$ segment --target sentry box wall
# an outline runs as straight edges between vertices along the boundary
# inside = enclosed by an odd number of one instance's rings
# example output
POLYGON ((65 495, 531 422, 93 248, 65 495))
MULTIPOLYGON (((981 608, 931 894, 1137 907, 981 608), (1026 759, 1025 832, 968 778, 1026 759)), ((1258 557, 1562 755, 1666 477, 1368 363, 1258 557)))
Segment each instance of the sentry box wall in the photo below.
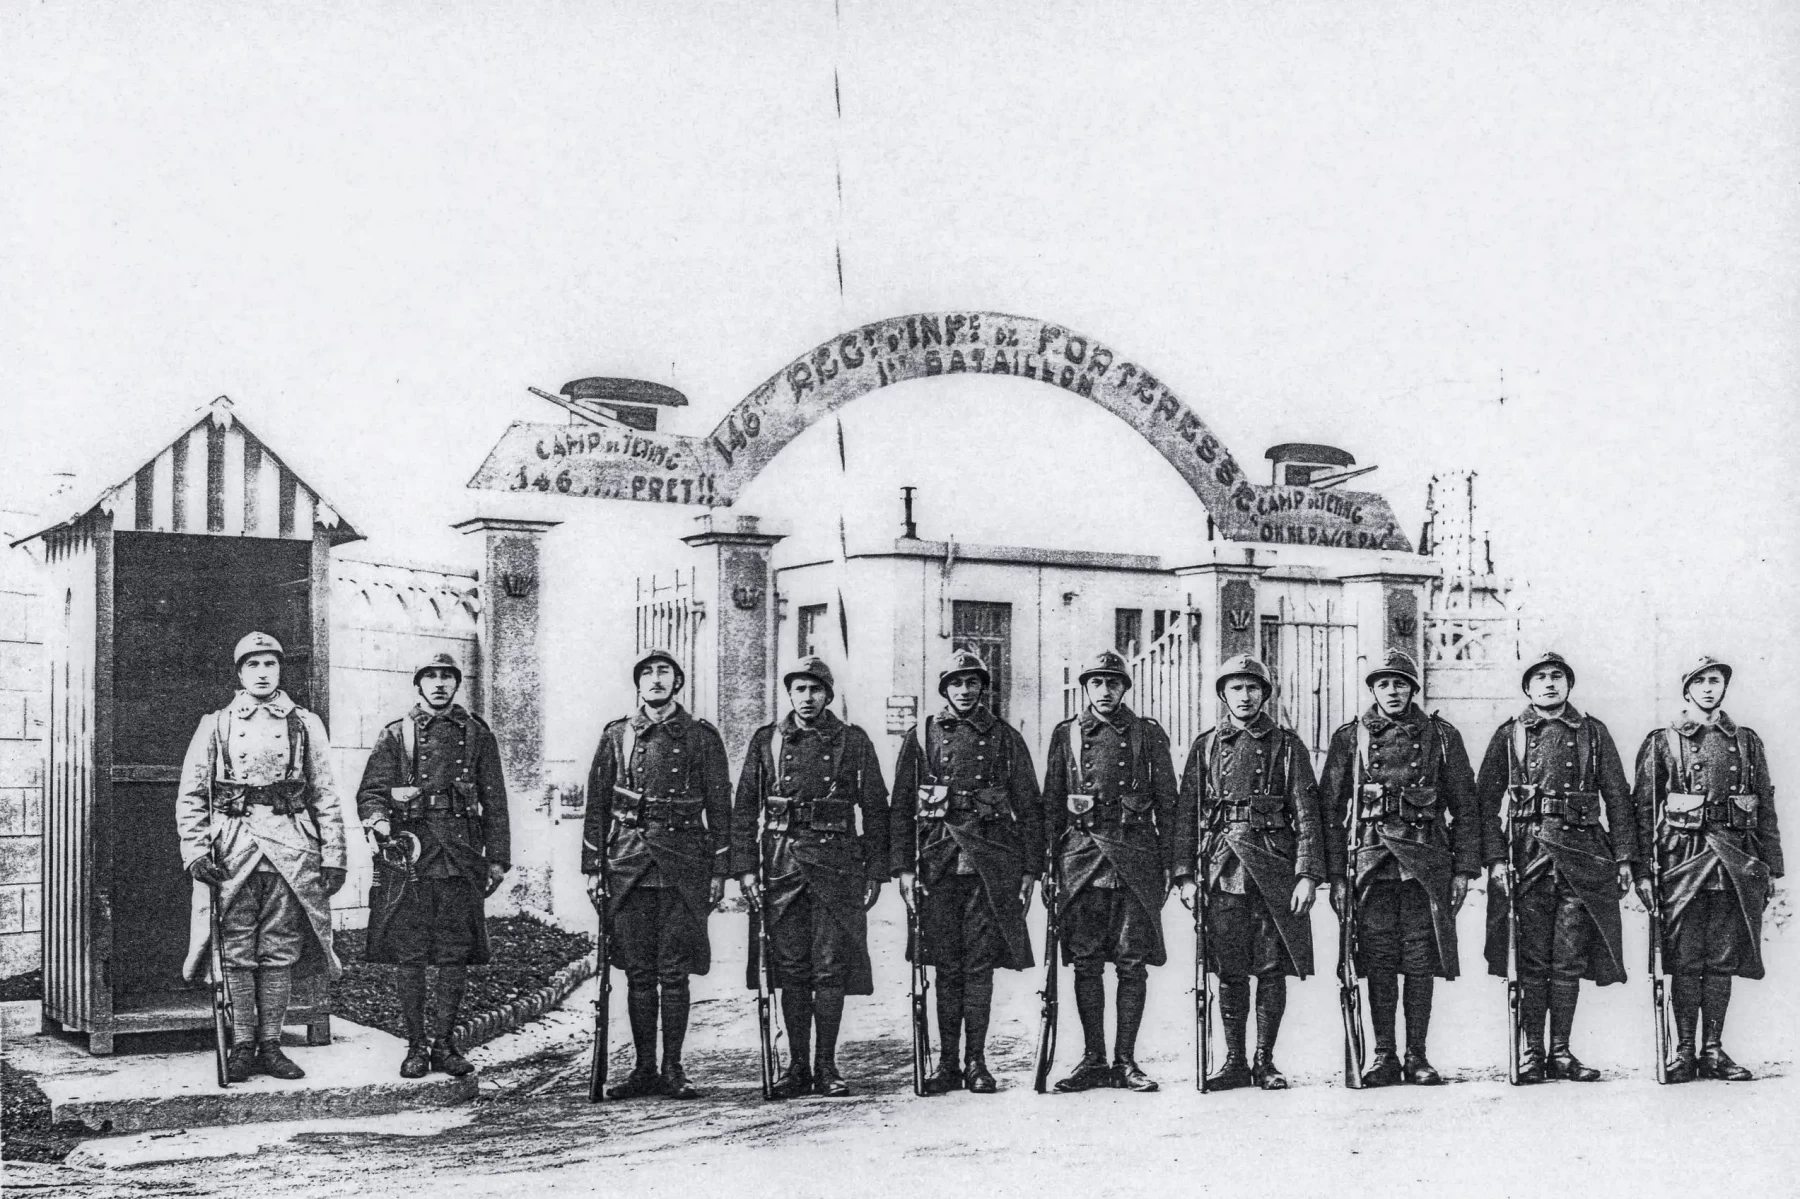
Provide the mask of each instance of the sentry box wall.
MULTIPOLYGON (((136 461, 62 521, 34 535, 43 541, 49 606, 48 775, 44 853, 44 1015, 47 1026, 87 1033, 91 1053, 111 1053, 115 1035, 201 1028, 210 1025, 210 990, 180 977, 188 937, 191 885, 182 869, 173 808, 185 749, 201 716, 225 705, 236 689, 232 648, 244 633, 258 629, 276 636, 287 652, 282 684, 292 698, 329 721, 329 557, 332 546, 362 537, 235 417, 229 400, 220 396, 172 441, 136 461)), ((329 997, 321 980, 297 993, 289 1020, 306 1026, 313 1044, 329 1040, 329 997)))

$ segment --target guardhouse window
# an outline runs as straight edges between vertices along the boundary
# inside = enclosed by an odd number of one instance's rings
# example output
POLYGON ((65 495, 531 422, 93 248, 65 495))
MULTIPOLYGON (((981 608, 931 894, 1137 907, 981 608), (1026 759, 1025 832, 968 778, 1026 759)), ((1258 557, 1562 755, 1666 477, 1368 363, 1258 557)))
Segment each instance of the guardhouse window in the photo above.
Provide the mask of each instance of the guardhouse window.
POLYGON ((802 657, 814 656, 818 655, 821 632, 828 608, 827 604, 802 605, 798 610, 797 633, 797 656, 802 657))
POLYGON ((1141 647, 1142 639, 1143 611, 1139 609, 1131 608, 1120 608, 1115 610, 1115 651, 1124 656, 1130 657, 1136 654, 1141 647))

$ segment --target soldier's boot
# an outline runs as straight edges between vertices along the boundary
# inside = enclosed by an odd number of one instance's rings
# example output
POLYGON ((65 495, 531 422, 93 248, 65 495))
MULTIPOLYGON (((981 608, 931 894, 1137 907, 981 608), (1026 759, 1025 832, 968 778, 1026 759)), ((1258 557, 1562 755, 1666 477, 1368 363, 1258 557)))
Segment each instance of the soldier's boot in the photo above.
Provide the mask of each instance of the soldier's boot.
POLYGON ((850 1090, 835 1061, 835 1050, 842 1018, 845 995, 843 986, 816 988, 814 992, 814 1010, 816 1030, 816 1061, 814 1075, 814 1091, 819 1095, 827 1097, 841 1097, 849 1095, 850 1090))
POLYGON ((291 996, 291 967, 260 967, 256 972, 256 985, 258 1020, 256 1070, 281 1080, 292 1081, 305 1077, 305 1071, 283 1053, 280 1046, 280 1038, 291 996))
POLYGON ((810 988, 791 986, 780 989, 780 1006, 787 1030, 791 1054, 789 1063, 771 1086, 771 1099, 786 1100, 810 1094, 813 1086, 811 1064, 813 997, 810 988))
POLYGON ((628 978, 627 1012, 633 1043, 635 1060, 633 1069, 625 1079, 606 1089, 606 1098, 621 1100, 661 1095, 661 1079, 656 1062, 656 1038, 659 998, 655 983, 628 978))
POLYGON ((305 1077, 305 1071, 285 1055, 278 1042, 262 1041, 256 1047, 255 1066, 256 1071, 284 1081, 294 1081, 305 1077))
POLYGON ((660 989, 660 1005, 662 1048, 661 1090, 667 1097, 675 1099, 693 1099, 701 1094, 688 1079, 681 1061, 691 1006, 691 997, 687 976, 663 980, 660 989))
POLYGON ((1722 1033, 1732 988, 1731 976, 1707 975, 1703 982, 1704 1042, 1697 1064, 1698 1077, 1733 1082, 1749 1081, 1754 1077, 1751 1071, 1735 1063, 1722 1049, 1722 1033))
POLYGON ((1160 1087, 1142 1071, 1135 1061, 1135 1044, 1142 1021, 1147 997, 1147 974, 1140 966, 1133 976, 1119 976, 1116 990, 1118 1010, 1113 1063, 1117 1086, 1122 1089, 1145 1093, 1157 1091, 1160 1087))
POLYGON ((1571 1052, 1570 1043, 1574 1018, 1579 996, 1579 979, 1557 979, 1549 981, 1550 1011, 1550 1050, 1547 1068, 1548 1076, 1553 1079, 1581 1082, 1597 1081, 1601 1076, 1600 1071, 1584 1064, 1571 1052))
POLYGON ((461 1053, 453 1038, 446 1036, 433 1042, 429 1047, 429 1056, 431 1069, 452 1077, 462 1077, 474 1071, 475 1067, 461 1053))
POLYGON ((813 1075, 806 1058, 796 1054, 771 1086, 771 1099, 786 1100, 800 1097, 811 1093, 813 1086, 813 1075))
POLYGON ((1404 1062, 1405 1079, 1409 1084, 1423 1086, 1442 1085, 1444 1080, 1427 1059, 1426 1051, 1435 980, 1432 975, 1407 975, 1405 981, 1403 1004, 1406 1023, 1407 1049, 1404 1062))
POLYGON ((415 1079, 424 1077, 430 1070, 430 1056, 427 1042, 423 1038, 409 1041, 407 1052, 398 1072, 402 1078, 415 1079))
POLYGON ((1246 975, 1220 975, 1219 980, 1219 1003, 1226 1050, 1225 1059, 1214 1073, 1207 1077, 1207 1089, 1220 1091, 1252 1086, 1252 1073, 1246 1054, 1246 1037, 1250 1003, 1250 982, 1246 975))
POLYGON ((249 1081, 256 1069, 257 1047, 254 1042, 233 1044, 227 1054, 227 1078, 229 1082, 238 1083, 249 1081))
POLYGON ((1518 1080, 1521 1085, 1535 1085, 1546 1081, 1544 1030, 1548 1001, 1547 983, 1541 979, 1524 979, 1521 984, 1521 1016, 1520 1039, 1515 1051, 1518 1055, 1518 1080))
POLYGON ((1676 1045, 1666 1065, 1666 1078, 1671 1085, 1695 1081, 1697 1071, 1695 1043, 1699 1022, 1702 983, 1700 976, 1678 975, 1671 980, 1672 1002, 1676 1027, 1676 1045))
POLYGON ((985 1047, 993 990, 993 971, 988 969, 966 973, 964 983, 964 1013, 966 1046, 965 1053, 964 1084, 971 1093, 990 1094, 997 1092, 997 1084, 985 1061, 985 1047))
POLYGON ((1257 1049, 1251 1072, 1253 1081, 1258 1088, 1266 1090, 1287 1090, 1288 1082, 1274 1062, 1273 1052, 1285 1010, 1286 996, 1286 978, 1282 975, 1265 975, 1258 978, 1256 1000, 1257 1026, 1257 1049))
POLYGON ((1056 1093, 1071 1093, 1116 1086, 1116 1076, 1107 1061, 1104 1030, 1104 987, 1102 977, 1097 973, 1086 973, 1085 967, 1078 964, 1074 982, 1075 999, 1084 1039, 1084 1052, 1074 1071, 1067 1077, 1053 1085, 1056 1093))
POLYGON ((924 1090, 927 1095, 939 1095, 962 1089, 964 1078, 960 1065, 961 1028, 964 1016, 964 978, 960 969, 940 965, 936 971, 936 1009, 940 1039, 940 1051, 938 1063, 925 1079, 924 1090))
POLYGON ((1054 1084, 1054 1092, 1059 1093, 1072 1093, 1095 1089, 1109 1089, 1116 1085, 1116 1075, 1103 1052, 1097 1053, 1090 1050, 1085 1052, 1071 1074, 1054 1084))
POLYGON ((1364 1087, 1377 1088, 1397 1085, 1404 1081, 1404 1073, 1396 1049, 1396 1020, 1399 998, 1398 974, 1377 971, 1367 976, 1371 1025, 1374 1041, 1373 1065, 1363 1074, 1364 1087))

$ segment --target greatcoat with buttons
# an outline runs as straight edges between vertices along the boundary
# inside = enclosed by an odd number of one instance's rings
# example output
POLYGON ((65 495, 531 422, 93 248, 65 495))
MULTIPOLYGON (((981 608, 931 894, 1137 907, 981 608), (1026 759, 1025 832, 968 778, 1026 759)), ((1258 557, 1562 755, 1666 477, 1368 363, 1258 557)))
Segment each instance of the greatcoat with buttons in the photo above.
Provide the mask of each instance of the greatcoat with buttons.
MULTIPOLYGON (((1122 703, 1109 718, 1101 715, 1090 705, 1079 717, 1057 724, 1050 738, 1043 791, 1047 847, 1060 861, 1059 913, 1066 913, 1074 897, 1089 886, 1122 884, 1154 919, 1164 906, 1179 851, 1174 827, 1178 788, 1167 735, 1156 721, 1138 715, 1122 703), (1078 792, 1071 784, 1070 727, 1076 730, 1080 746, 1078 792), (1091 796, 1097 820, 1071 811, 1071 794, 1091 796), (1141 757, 1133 762, 1131 747, 1134 728, 1141 747, 1141 757), (1119 818, 1129 808, 1129 820, 1119 818)), ((1160 966, 1166 962, 1166 947, 1157 921, 1151 920, 1157 936, 1148 964, 1160 966)))
POLYGON ((1438 793, 1434 819, 1418 825, 1401 820, 1362 821, 1353 877, 1360 894, 1376 881, 1417 880, 1430 900, 1432 924, 1444 978, 1458 976, 1458 953, 1452 897, 1453 875, 1476 876, 1481 869, 1483 841, 1475 793, 1475 777, 1459 732, 1444 719, 1426 715, 1415 703, 1397 718, 1388 717, 1372 704, 1358 720, 1342 726, 1333 734, 1320 784, 1322 825, 1327 851, 1327 867, 1333 882, 1350 877, 1348 826, 1358 748, 1358 723, 1368 730, 1370 749, 1363 783, 1378 784, 1400 793, 1434 787, 1438 793))
POLYGON ((1301 977, 1313 972, 1310 918, 1292 914, 1289 900, 1299 876, 1324 881, 1326 872, 1316 785, 1309 751, 1295 732, 1278 726, 1265 710, 1241 726, 1231 720, 1195 739, 1184 768, 1176 826, 1178 846, 1177 879, 1194 878, 1197 864, 1205 872, 1198 885, 1244 895, 1246 880, 1254 883, 1301 977), (1282 825, 1277 828, 1253 828, 1258 823, 1282 825))
POLYGON ((695 947, 693 954, 681 966, 689 974, 705 974, 710 966, 710 945, 707 935, 711 880, 728 875, 733 806, 728 761, 721 736, 713 726, 677 705, 660 723, 642 709, 605 726, 590 769, 582 854, 582 870, 591 875, 601 870, 601 847, 605 847, 610 914, 615 917, 628 895, 640 884, 676 888, 693 927, 682 941, 695 947), (646 817, 639 801, 656 805, 669 800, 681 801, 683 814, 672 819, 646 817), (622 763, 624 733, 628 723, 634 733, 631 761, 622 763))
MULTIPOLYGON (((752 736, 738 783, 731 824, 733 874, 756 873, 761 853, 771 921, 778 921, 802 891, 837 924, 852 962, 847 994, 873 994, 872 969, 867 952, 867 923, 864 905, 865 883, 884 881, 890 873, 888 793, 873 743, 860 727, 846 723, 827 708, 810 728, 801 726, 792 711, 782 718, 783 743, 780 763, 772 761, 773 725, 762 726, 752 736), (796 821, 785 831, 764 830, 761 818, 771 796, 806 802, 833 796, 854 806, 849 830, 828 832, 796 821)), ((746 981, 753 990, 757 984, 756 934, 753 926, 746 981)))
MULTIPOLYGON (((1626 981, 1616 867, 1638 861, 1636 815, 1618 751, 1604 723, 1566 704, 1561 714, 1547 715, 1530 707, 1499 725, 1490 741, 1478 777, 1477 792, 1484 828, 1484 859, 1489 866, 1507 859, 1507 830, 1503 818, 1509 785, 1534 785, 1541 795, 1563 796, 1570 792, 1599 793, 1606 825, 1574 825, 1557 816, 1510 820, 1512 846, 1521 894, 1537 886, 1552 886, 1560 873, 1598 929, 1607 954, 1590 954, 1586 977, 1600 985, 1626 981), (1518 726, 1524 726, 1526 751, 1522 761, 1514 761, 1518 726)), ((1489 896, 1485 953, 1490 974, 1503 977, 1508 973, 1509 912, 1502 895, 1489 896)))
MULTIPOLYGON (((978 874, 991 915, 1007 946, 1006 969, 1029 969, 1034 960, 1020 895, 1024 874, 1041 872, 1043 860, 1043 812, 1029 749, 1018 730, 993 715, 985 705, 978 705, 963 717, 947 706, 928 722, 934 754, 928 759, 919 726, 909 730, 899 753, 893 791, 890 841, 894 875, 916 870, 924 888, 923 904, 932 904, 931 888, 953 871, 978 874), (919 819, 921 787, 947 787, 943 816, 919 819)), ((923 963, 938 964, 928 937, 923 963)))
MULTIPOLYGON (((455 702, 439 713, 418 702, 409 713, 383 727, 366 762, 358 795, 358 813, 365 824, 387 818, 394 833, 411 832, 420 842, 420 859, 407 871, 376 857, 367 942, 369 961, 391 962, 390 923, 406 894, 409 875, 425 878, 459 877, 476 891, 479 912, 489 864, 510 868, 510 821, 505 784, 496 737, 485 722, 455 702), (459 816, 448 810, 428 811, 415 820, 396 810, 393 788, 415 786, 421 796, 447 796, 459 787, 465 798, 478 804, 479 813, 459 816), (408 763, 403 724, 414 725, 415 759, 408 763)), ((474 944, 470 964, 485 964, 491 955, 484 918, 470 931, 474 944)))
POLYGON ((1637 756, 1634 796, 1645 853, 1661 852, 1663 925, 1671 929, 1700 890, 1731 891, 1744 921, 1743 951, 1736 972, 1740 977, 1761 978, 1765 972, 1760 950, 1762 918, 1771 879, 1782 877, 1783 861, 1773 788, 1762 740, 1748 727, 1741 728, 1748 755, 1738 749, 1740 727, 1721 709, 1710 724, 1685 711, 1670 726, 1679 745, 1680 761, 1672 758, 1663 729, 1648 734, 1637 756), (1753 829, 1733 830, 1709 818, 1701 830, 1670 829, 1663 811, 1670 791, 1706 796, 1715 803, 1729 803, 1734 795, 1755 795, 1758 811, 1753 829))
MULTIPOLYGON (((227 905, 261 862, 267 861, 286 881, 300 901, 313 933, 296 970, 302 974, 323 970, 335 979, 342 971, 333 947, 330 901, 321 874, 322 867, 347 868, 341 798, 330 763, 328 731, 317 715, 297 705, 282 691, 260 703, 241 690, 229 706, 201 718, 185 756, 175 812, 184 870, 216 845, 229 876, 220 889, 220 900, 227 905), (289 815, 277 815, 272 807, 252 805, 238 818, 214 810, 214 780, 261 786, 292 776, 307 782, 307 806, 289 815), (289 713, 297 715, 304 733, 297 751, 290 746, 289 713)), ((212 889, 195 881, 191 891, 189 948, 182 976, 195 980, 204 972, 209 938, 212 889)))

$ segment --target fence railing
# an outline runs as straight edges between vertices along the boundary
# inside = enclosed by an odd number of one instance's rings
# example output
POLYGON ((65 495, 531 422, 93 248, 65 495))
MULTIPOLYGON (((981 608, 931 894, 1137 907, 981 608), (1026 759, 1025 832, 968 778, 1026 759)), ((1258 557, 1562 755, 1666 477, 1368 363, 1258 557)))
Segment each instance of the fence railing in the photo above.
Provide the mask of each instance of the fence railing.
MULTIPOLYGON (((1184 619, 1174 620, 1166 632, 1127 661, 1133 685, 1126 700, 1135 711, 1158 721, 1168 734, 1178 767, 1192 741, 1205 728, 1205 698, 1202 690, 1201 619, 1199 612, 1187 612, 1184 619)), ((1063 713, 1065 720, 1081 712, 1086 702, 1075 667, 1066 667, 1063 685, 1063 713)))
POLYGON ((695 569, 676 570, 671 576, 641 576, 637 579, 636 598, 635 643, 638 654, 657 647, 670 651, 681 664, 687 679, 682 701, 694 715, 716 722, 716 696, 712 657, 704 633, 707 615, 705 602, 697 594, 695 569))

